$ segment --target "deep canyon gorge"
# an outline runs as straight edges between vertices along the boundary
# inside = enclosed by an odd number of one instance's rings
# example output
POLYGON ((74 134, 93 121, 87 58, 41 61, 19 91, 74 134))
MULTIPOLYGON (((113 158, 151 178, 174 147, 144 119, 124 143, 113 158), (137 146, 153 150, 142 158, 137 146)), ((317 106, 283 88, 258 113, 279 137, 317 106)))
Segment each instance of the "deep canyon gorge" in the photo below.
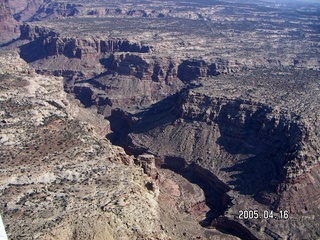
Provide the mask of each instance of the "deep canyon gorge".
POLYGON ((27 0, 22 2, 1 0, 0 28, 9 34, 2 34, 0 75, 1 135, 1 212, 10 239, 296 239, 318 239, 319 213, 320 107, 319 4, 313 3, 276 4, 271 1, 150 1, 45 1, 27 0), (241 211, 256 211, 259 217, 240 217, 241 211))

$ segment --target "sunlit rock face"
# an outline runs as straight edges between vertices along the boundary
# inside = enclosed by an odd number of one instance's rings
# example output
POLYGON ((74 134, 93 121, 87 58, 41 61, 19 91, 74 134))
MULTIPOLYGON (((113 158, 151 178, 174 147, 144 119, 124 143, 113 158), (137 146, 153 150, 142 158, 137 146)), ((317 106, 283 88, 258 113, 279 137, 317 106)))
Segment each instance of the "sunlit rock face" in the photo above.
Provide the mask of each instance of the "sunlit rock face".
MULTIPOLYGON (((233 239, 220 232, 232 234, 234 239, 317 239, 319 226, 319 113, 319 4, 303 4, 296 1, 245 1, 78 1, 70 3, 65 1, 13 0, 9 3, 15 19, 22 22, 20 37, 2 46, 5 51, 14 49, 27 64, 16 56, 3 57, 1 95, 1 153, 4 170, 1 176, 5 217, 4 221, 9 221, 9 235, 15 238, 71 239, 102 238, 107 235, 117 239, 135 238, 168 239, 233 239), (34 208, 40 217, 24 232, 25 220, 34 208), (240 218, 241 211, 258 210, 261 218, 240 218), (83 221, 84 216, 95 221, 96 225, 83 221), (77 214, 73 214, 78 208, 84 210, 77 214), (69 95, 61 91, 62 86, 69 95)), ((9 5, 5 2, 3 22, 10 22, 9 5)))
POLYGON ((110 130, 108 121, 101 116, 97 116, 90 110, 79 107, 79 102, 67 96, 63 89, 63 82, 61 77, 45 77, 37 74, 16 54, 1 54, 0 80, 1 84, 0 90, 1 122, 0 139, 1 145, 0 149, 2 170, 0 175, 1 189, 3 193, 1 197, 1 212, 9 239, 69 239, 75 237, 79 239, 111 239, 123 239, 135 236, 165 239, 166 235, 160 228, 160 218, 158 212, 156 185, 154 179, 145 174, 142 168, 134 164, 133 157, 128 156, 121 147, 114 146, 104 137, 110 130), (146 187, 148 184, 156 186, 151 191, 146 187))

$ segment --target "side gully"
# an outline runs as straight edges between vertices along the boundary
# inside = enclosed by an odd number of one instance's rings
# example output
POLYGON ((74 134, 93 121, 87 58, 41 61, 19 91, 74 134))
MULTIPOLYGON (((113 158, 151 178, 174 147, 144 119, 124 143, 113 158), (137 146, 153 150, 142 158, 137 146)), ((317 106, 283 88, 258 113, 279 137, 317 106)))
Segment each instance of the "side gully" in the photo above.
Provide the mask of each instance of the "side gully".
MULTIPOLYGON (((122 146, 128 153, 136 156, 147 153, 155 155, 158 167, 168 169, 182 176, 190 182, 199 186, 204 192, 207 206, 211 209, 207 212, 205 220, 200 223, 203 227, 214 227, 222 232, 236 236, 242 239, 257 239, 250 230, 240 223, 224 216, 228 209, 233 206, 231 197, 228 193, 231 188, 203 165, 199 165, 195 158, 200 152, 184 154, 174 155, 176 151, 172 148, 177 140, 170 130, 174 128, 174 123, 179 124, 176 119, 183 119, 179 131, 184 131, 186 137, 192 128, 186 127, 193 122, 202 122, 206 119, 219 128, 219 134, 215 135, 209 144, 216 144, 225 148, 225 153, 232 157, 238 154, 251 155, 251 157, 242 161, 243 165, 229 171, 239 170, 244 175, 236 175, 239 179, 232 184, 245 194, 251 194, 258 197, 262 191, 272 192, 276 186, 271 185, 275 180, 284 181, 285 174, 282 167, 296 156, 298 149, 294 148, 301 139, 302 133, 298 125, 288 123, 282 115, 273 115, 272 110, 262 105, 238 100, 227 99, 217 100, 185 90, 180 94, 167 99, 140 115, 133 115, 119 109, 113 111, 109 118, 111 129, 113 133, 109 138, 113 144, 122 146), (242 180, 249 176, 253 178, 259 175, 254 175, 246 169, 255 169, 261 175, 259 169, 269 167, 263 177, 263 185, 254 182, 251 186, 247 186, 242 180), (154 142, 163 141, 163 147, 167 147, 174 154, 168 155, 157 148, 153 149, 154 142), (192 104, 209 106, 212 113, 206 118, 205 112, 210 112, 205 107, 199 111, 192 104), (266 150, 281 140, 285 140, 272 152, 266 150), (145 142, 144 135, 154 140, 150 143, 145 142), (240 135, 238 143, 233 137, 232 133, 240 135), (248 146, 249 144, 256 147, 236 148, 233 146, 248 146), (245 117, 246 121, 241 121, 241 116, 245 117), (278 130, 278 135, 274 135, 274 130, 278 130), (221 109, 218 113, 215 109, 221 109), (279 123, 275 124, 277 119, 279 123), (269 161, 271 158, 274 162, 269 161)), ((205 146, 193 142, 194 146, 198 147, 205 146)), ((272 206, 273 202, 265 204, 272 206)), ((214 129, 208 125, 209 130, 214 129)), ((226 167, 221 169, 226 171, 226 167)))
MULTIPOLYGON (((158 168, 168 169, 180 175, 190 182, 199 186, 203 191, 207 205, 210 209, 206 214, 206 218, 200 222, 201 226, 208 228, 213 227, 222 232, 244 239, 257 239, 249 229, 235 219, 227 218, 226 213, 233 206, 231 188, 241 194, 251 196, 259 203, 276 210, 287 199, 280 196, 294 183, 310 169, 319 157, 316 139, 310 132, 298 115, 268 105, 258 100, 230 96, 214 97, 214 92, 207 94, 202 84, 196 85, 192 81, 199 78, 219 75, 223 66, 230 67, 226 64, 207 62, 203 60, 187 60, 173 62, 169 59, 150 63, 140 56, 144 53, 149 53, 152 48, 122 39, 82 39, 63 37, 48 28, 22 25, 20 38, 14 41, 31 41, 20 46, 20 57, 30 64, 48 57, 59 61, 60 57, 76 60, 84 64, 95 59, 97 68, 81 66, 75 70, 59 70, 59 64, 53 65, 53 69, 35 69, 38 74, 60 76, 64 77, 64 87, 66 92, 74 94, 85 107, 94 107, 110 121, 111 132, 106 136, 113 144, 123 147, 129 155, 153 154, 157 160, 156 164, 158 168), (158 102, 143 110, 132 110, 134 105, 130 100, 142 103, 142 99, 132 95, 117 99, 120 93, 98 93, 111 89, 117 89, 118 85, 105 76, 118 76, 132 77, 138 81, 150 79, 150 100, 158 102), (184 137, 188 141, 183 141, 182 147, 174 145, 184 137), (131 113, 121 110, 129 104, 131 113), (165 87, 161 95, 158 88, 161 84, 165 87), (166 96, 170 96, 158 101, 155 96, 166 96), (199 141, 204 135, 208 137, 206 141, 199 141), (100 77, 103 84, 95 80, 100 77), (154 146, 161 142, 160 148, 154 146), (199 87, 200 91, 191 91, 199 87), (222 179, 226 175, 231 179, 222 179), (214 173, 207 169, 215 169, 214 173), (180 92, 173 94, 179 88, 180 92), (195 159, 202 159, 202 163, 195 159)), ((308 203, 302 201, 300 209, 307 209, 308 203)), ((276 238, 272 231, 267 229, 269 236, 276 238)), ((304 195, 309 198, 309 187, 304 195)), ((150 103, 143 102, 144 107, 150 103)), ((130 86, 130 91, 135 91, 130 86)))
POLYGON ((215 228, 221 232, 238 237, 241 239, 258 239, 243 225, 233 220, 227 218, 224 214, 232 205, 232 198, 228 194, 230 187, 208 170, 194 163, 188 164, 182 157, 168 156, 158 156, 147 150, 144 151, 139 148, 135 152, 132 148, 128 148, 124 141, 124 145, 118 142, 116 143, 123 147, 128 154, 136 156, 144 154, 151 154, 155 155, 156 163, 156 167, 159 168, 168 169, 180 175, 186 179, 191 183, 198 185, 203 191, 205 195, 206 204, 210 209, 206 214, 206 218, 199 223, 202 227, 209 228, 215 228))
MULTIPOLYGON (((202 227, 209 228, 215 228, 221 232, 238 237, 242 239, 258 239, 243 225, 233 220, 227 218, 224 214, 232 205, 232 198, 228 194, 230 187, 223 182, 216 176, 208 170, 194 163, 188 164, 182 157, 167 156, 163 157, 155 156, 157 169, 158 168, 168 169, 182 176, 190 182, 199 186, 203 191, 205 195, 206 205, 211 209, 206 214, 206 218, 199 223, 202 227)), ((139 150, 138 155, 142 154, 139 150)), ((130 153, 135 155, 131 150, 130 153)), ((149 154, 151 152, 144 152, 149 154)))

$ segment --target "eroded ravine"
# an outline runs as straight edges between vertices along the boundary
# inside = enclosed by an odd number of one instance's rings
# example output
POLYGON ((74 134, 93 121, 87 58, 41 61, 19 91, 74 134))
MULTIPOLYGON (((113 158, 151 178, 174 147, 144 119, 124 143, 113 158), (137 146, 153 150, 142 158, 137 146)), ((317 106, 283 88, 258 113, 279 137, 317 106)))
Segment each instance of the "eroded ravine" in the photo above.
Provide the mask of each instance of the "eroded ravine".
POLYGON ((108 116, 113 133, 109 133, 108 137, 113 143, 124 147, 129 154, 151 153, 159 158, 166 159, 173 159, 169 166, 176 164, 176 159, 182 159, 186 162, 185 167, 178 170, 179 174, 196 183, 209 195, 215 196, 215 203, 209 203, 210 196, 207 201, 211 208, 209 219, 225 214, 230 220, 246 226, 261 238, 285 235, 292 231, 298 237, 309 233, 294 222, 287 221, 281 224, 275 224, 271 218, 266 221, 238 221, 237 214, 240 208, 254 207, 272 210, 287 209, 296 214, 307 208, 308 212, 307 217, 311 219, 316 215, 309 210, 318 208, 316 198, 320 192, 317 187, 317 168, 314 168, 319 160, 319 145, 317 139, 317 121, 319 109, 311 105, 317 100, 318 73, 313 71, 301 71, 289 69, 281 69, 286 74, 275 74, 271 69, 259 69, 253 72, 243 72, 229 76, 215 76, 219 70, 213 63, 200 60, 184 61, 164 57, 161 62, 153 61, 151 65, 145 60, 153 57, 133 42, 129 53, 121 52, 121 43, 116 49, 117 43, 94 38, 86 39, 62 38, 57 33, 43 27, 29 26, 23 25, 21 37, 14 44, 20 44, 20 55, 40 72, 47 74, 61 75, 66 78, 66 90, 75 93, 84 106, 96 108, 98 113, 108 116), (203 179, 203 171, 199 175, 195 169, 190 170, 190 166, 199 167, 207 171, 220 181, 230 189, 227 194, 213 186, 213 194, 203 186, 210 185, 210 181, 203 179), (308 81, 303 81, 306 74, 310 77, 308 81), (200 83, 191 83, 201 77, 200 83), (42 51, 32 51, 40 46, 42 51), (188 79, 183 76, 183 72, 188 73, 188 79), (103 40, 108 48, 103 49, 103 40), (291 75, 297 77, 293 82, 291 75), (288 82, 292 83, 288 91, 288 82), (305 96, 305 92, 313 93, 305 96), (50 60, 45 60, 46 54, 50 60))
MULTIPOLYGON (((48 1, 35 13, 40 0, 32 0, 35 5, 33 9, 28 7, 14 17, 18 20, 27 20, 33 14, 30 21, 54 17, 71 17, 22 25, 20 37, 0 46, 17 49, 21 57, 39 73, 65 77, 65 90, 75 94, 84 106, 109 118, 113 132, 107 136, 115 144, 125 147, 128 154, 138 155, 151 152, 158 159, 159 173, 173 181, 166 194, 170 196, 170 191, 177 194, 177 203, 182 204, 192 195, 194 207, 189 212, 198 212, 203 225, 210 225, 220 230, 245 239, 256 237, 260 239, 317 239, 320 234, 314 230, 320 228, 319 209, 320 157, 319 132, 320 110, 318 44, 319 32, 317 27, 318 19, 314 11, 298 5, 265 7, 259 3, 246 5, 231 4, 221 1, 217 5, 180 12, 180 3, 165 7, 166 14, 156 11, 149 15, 139 9, 162 9, 164 3, 147 6, 134 6, 134 3, 113 10, 91 8, 91 3, 76 5, 48 1), (273 211, 277 213, 284 210, 290 213, 289 219, 239 219, 239 210, 249 211, 254 209, 261 213, 273 211), (170 168, 175 173, 167 174, 170 168), (181 177, 175 183, 172 179, 181 177), (221 7, 225 10, 216 12, 221 7), (82 17, 73 18, 77 14, 82 17)), ((16 25, 6 4, 1 19, 10 24, 1 25, 11 32, 16 25)), ((61 110, 61 106, 50 99, 47 103, 61 110)), ((155 187, 149 182, 144 187, 152 192, 155 187)), ((180 235, 174 239, 187 239, 181 228, 180 235)), ((175 214, 162 207, 165 214, 175 214)), ((160 227, 164 233, 170 226, 160 227)))
MULTIPOLYGON (((231 188, 210 171, 198 164, 201 162, 201 158, 190 162, 181 157, 171 156, 158 156, 150 149, 141 147, 141 144, 136 144, 132 139, 128 141, 128 136, 131 130, 134 134, 140 131, 135 128, 139 123, 135 122, 134 118, 130 118, 130 114, 117 110, 115 110, 109 119, 111 122, 111 127, 114 133, 108 137, 116 144, 119 144, 126 149, 129 154, 139 155, 148 152, 156 155, 157 160, 157 165, 161 168, 169 169, 182 176, 190 182, 199 186, 204 191, 206 204, 210 209, 206 214, 205 218, 200 223, 202 226, 209 227, 213 226, 218 229, 226 233, 234 235, 243 239, 254 239, 255 237, 248 229, 241 224, 225 217, 222 217, 232 204, 232 197, 228 196, 228 192, 231 188), (125 129, 127 130, 126 132, 120 131, 125 129)), ((172 109, 169 105, 175 105, 175 96, 169 97, 170 104, 165 104, 159 103, 156 109, 152 109, 160 114, 167 115, 168 120, 176 121, 173 116, 169 116, 168 111, 172 113, 172 109)), ((158 125, 163 133, 167 120, 158 125)), ((149 117, 155 113, 153 111, 150 115, 144 116, 146 121, 153 122, 149 117)), ((149 124, 144 124, 145 129, 152 129, 149 124)), ((157 118, 164 120, 164 116, 157 118)))
MULTIPOLYGON (((230 187, 224 183, 208 170, 194 163, 188 165, 186 161, 182 158, 168 157, 163 158, 155 156, 157 160, 158 171, 162 178, 170 177, 162 180, 165 181, 171 181, 175 178, 170 178, 171 175, 164 174, 163 170, 167 169, 173 172, 189 182, 189 183, 197 185, 204 193, 204 203, 197 203, 190 207, 196 209, 192 211, 189 209, 184 211, 194 218, 193 219, 195 225, 197 220, 202 227, 209 229, 215 228, 221 232, 229 235, 233 235, 242 239, 258 239, 244 226, 238 222, 232 220, 225 217, 225 212, 229 209, 232 204, 232 198, 228 194, 230 187)), ((160 190, 164 196, 159 200, 173 198, 172 193, 166 191, 160 181, 160 190)), ((217 233, 209 230, 205 232, 207 236, 217 237, 217 233)), ((184 190, 189 193, 183 186, 179 186, 183 194, 184 190)), ((170 203, 164 201, 165 208, 169 207, 170 203)), ((192 229, 194 226, 187 225, 181 227, 186 228, 188 227, 192 229)), ((179 222, 179 217, 176 216, 173 220, 179 222)), ((143 152, 138 151, 137 156, 143 152)), ((182 182, 175 182, 179 185, 182 182)), ((188 199, 182 199, 182 201, 186 201, 188 199)), ((189 231, 184 230, 185 234, 189 231)), ((203 228, 203 233, 206 231, 203 228)), ((130 154, 134 154, 132 151, 130 154)))
POLYGON ((205 195, 205 201, 210 210, 206 214, 205 218, 200 222, 201 226, 208 228, 213 227, 222 232, 228 234, 233 235, 242 239, 258 239, 245 227, 237 222, 224 217, 224 213, 229 209, 232 204, 232 198, 228 194, 230 187, 224 183, 209 171, 200 166, 194 164, 188 165, 184 165, 187 163, 182 159, 173 159, 169 156, 161 167, 170 169, 176 173, 179 174, 192 183, 198 185, 203 191, 205 195), (185 163, 181 166, 180 164, 172 164, 175 163, 185 163))
POLYGON ((245 239, 277 236, 282 237, 280 231, 276 229, 270 232, 270 225, 263 223, 260 219, 251 221, 241 221, 238 217, 238 210, 256 208, 262 211, 278 211, 288 204, 282 198, 292 181, 304 173, 302 169, 311 168, 301 158, 301 151, 307 131, 298 116, 284 113, 264 104, 238 98, 216 97, 211 97, 201 92, 201 89, 186 89, 158 103, 146 110, 134 113, 115 110, 109 119, 115 135, 110 138, 116 144, 120 144, 131 154, 151 153, 161 159, 159 166, 172 170, 199 186, 205 192, 207 206, 211 207, 203 223, 245 239), (246 201, 253 205, 241 204, 246 201))

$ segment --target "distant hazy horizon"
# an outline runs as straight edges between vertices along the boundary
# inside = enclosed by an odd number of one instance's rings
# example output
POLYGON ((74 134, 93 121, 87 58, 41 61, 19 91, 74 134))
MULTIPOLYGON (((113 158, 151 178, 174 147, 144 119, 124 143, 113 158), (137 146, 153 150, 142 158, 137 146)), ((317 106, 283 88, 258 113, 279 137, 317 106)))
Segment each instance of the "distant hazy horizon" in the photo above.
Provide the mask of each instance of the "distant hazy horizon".
POLYGON ((265 0, 263 1, 278 3, 284 2, 288 3, 293 2, 299 2, 314 3, 319 3, 320 5, 320 0, 265 0))

